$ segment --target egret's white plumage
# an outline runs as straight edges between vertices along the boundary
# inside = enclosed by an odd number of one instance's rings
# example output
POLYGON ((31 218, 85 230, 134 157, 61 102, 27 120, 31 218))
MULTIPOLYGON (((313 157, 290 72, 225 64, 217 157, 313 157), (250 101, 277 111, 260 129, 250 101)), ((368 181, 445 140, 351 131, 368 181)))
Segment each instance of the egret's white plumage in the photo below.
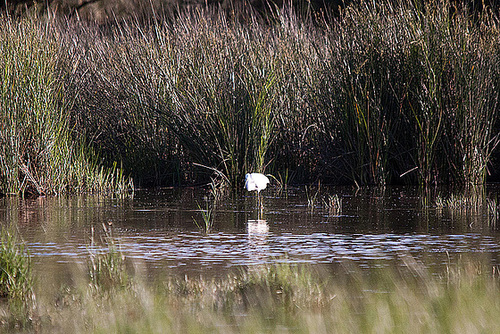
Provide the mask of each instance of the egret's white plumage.
POLYGON ((245 187, 248 191, 252 191, 256 190, 259 194, 261 190, 262 190, 266 188, 268 183, 270 182, 268 178, 268 177, 263 174, 259 173, 248 173, 250 174, 246 174, 245 181, 245 187))

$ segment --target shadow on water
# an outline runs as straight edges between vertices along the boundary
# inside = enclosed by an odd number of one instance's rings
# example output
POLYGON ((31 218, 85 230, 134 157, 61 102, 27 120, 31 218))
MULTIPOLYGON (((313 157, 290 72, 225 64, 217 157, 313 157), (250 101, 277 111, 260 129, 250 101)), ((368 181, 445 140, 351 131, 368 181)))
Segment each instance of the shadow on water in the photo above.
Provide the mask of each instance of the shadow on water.
MULTIPOLYGON (((150 275, 197 273, 209 275, 223 275, 233 268, 280 261, 317 264, 335 265, 347 260, 355 262, 362 268, 389 266, 402 256, 409 254, 431 267, 439 267, 464 254, 485 256, 494 264, 499 264, 500 237, 491 212, 486 205, 471 209, 441 205, 435 199, 424 201, 416 188, 395 187, 384 190, 371 189, 356 191, 351 188, 324 188, 317 192, 316 201, 310 201, 303 188, 291 189, 285 194, 270 189, 262 193, 262 207, 258 206, 256 197, 248 192, 241 196, 230 195, 218 204, 212 233, 201 233, 193 221, 201 217, 200 207, 196 204, 202 202, 206 191, 202 189, 166 189, 154 192, 138 192, 133 199, 113 199, 94 196, 52 197, 25 200, 9 197, 0 200, 0 223, 17 225, 33 256, 36 270, 43 271, 63 272, 66 265, 83 262, 88 258, 92 227, 98 234, 103 224, 111 225, 121 251, 129 258, 142 265, 150 275), (337 194, 343 206, 332 212, 328 199, 337 194)), ((489 187, 488 193, 490 197, 496 196, 497 188, 489 187)))

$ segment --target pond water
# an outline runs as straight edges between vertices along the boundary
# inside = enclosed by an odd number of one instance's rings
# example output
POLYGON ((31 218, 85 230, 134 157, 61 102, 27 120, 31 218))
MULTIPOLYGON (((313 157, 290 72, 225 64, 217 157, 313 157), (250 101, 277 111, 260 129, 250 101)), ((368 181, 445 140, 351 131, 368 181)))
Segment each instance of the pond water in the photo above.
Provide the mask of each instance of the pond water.
MULTIPOLYGON (((216 206, 213 232, 203 234, 194 222, 203 223, 200 207, 204 209, 207 190, 198 188, 169 189, 136 192, 133 198, 113 199, 96 196, 51 197, 32 199, 9 197, 0 200, 0 222, 4 224, 15 223, 34 258, 35 271, 41 273, 59 273, 63 276, 69 265, 85 263, 92 248, 107 247, 101 241, 104 234, 103 225, 111 227, 113 237, 126 257, 149 276, 188 274, 224 275, 229 271, 242 266, 283 261, 315 264, 334 265, 347 261, 351 261, 366 269, 393 265, 399 258, 410 255, 427 266, 440 268, 462 256, 480 256, 495 265, 499 264, 500 236, 495 220, 487 210, 439 209, 432 205, 426 205, 416 188, 395 187, 360 191, 348 188, 322 188, 312 205, 307 205, 315 193, 298 187, 284 192, 268 189, 262 192, 262 210, 258 205, 255 193, 227 196, 216 206), (342 200, 342 212, 330 212, 322 199, 336 193, 342 200)), ((495 187, 489 187, 488 192, 496 194, 495 187)))

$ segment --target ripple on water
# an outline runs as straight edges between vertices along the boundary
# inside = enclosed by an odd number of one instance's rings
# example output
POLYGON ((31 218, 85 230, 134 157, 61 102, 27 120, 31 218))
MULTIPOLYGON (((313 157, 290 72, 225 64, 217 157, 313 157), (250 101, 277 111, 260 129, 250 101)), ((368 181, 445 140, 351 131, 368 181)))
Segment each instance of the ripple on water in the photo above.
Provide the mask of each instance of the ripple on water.
MULTIPOLYGON (((265 263, 286 259, 287 261, 318 264, 327 263, 334 263, 350 260, 365 265, 374 261, 393 260, 404 254, 411 254, 418 258, 427 254, 448 256, 452 254, 467 252, 497 253, 500 247, 494 237, 475 234, 449 235, 401 234, 369 234, 365 235, 316 233, 305 235, 286 233, 269 233, 249 234, 240 233, 230 234, 226 233, 204 234, 199 233, 149 236, 138 233, 121 235, 119 239, 120 249, 130 258, 144 260, 152 263, 175 262, 169 266, 212 266, 216 264, 222 264, 227 267, 265 263)), ((81 259, 88 256, 89 248, 70 241, 59 243, 45 243, 37 242, 28 244, 31 254, 37 257, 55 257, 64 263, 70 259, 81 259)), ((436 256, 436 261, 442 261, 436 256)))
MULTIPOLYGON (((113 222, 113 234, 126 256, 159 268, 223 268, 284 261, 296 263, 333 264, 348 260, 367 268, 377 266, 406 254, 438 264, 445 263, 450 257, 468 253, 486 253, 496 261, 500 237, 498 231, 476 220, 476 216, 455 215, 441 211, 428 209, 423 213, 418 195, 402 188, 388 191, 384 194, 365 192, 357 193, 349 189, 341 191, 329 190, 329 194, 339 194, 343 199, 341 215, 330 216, 320 201, 311 213, 303 188, 284 196, 268 193, 263 196, 263 216, 255 209, 255 197, 234 196, 218 207, 214 233, 204 234, 197 230, 192 218, 202 219, 197 203, 203 203, 204 190, 164 190, 160 193, 139 193, 130 201, 104 201, 91 198, 45 199, 33 202, 23 210, 31 214, 18 226, 34 258, 59 262, 83 261, 89 257, 89 235, 92 227, 97 232, 103 222, 113 222)), ((9 205, 7 197, 4 201, 6 217, 19 217, 19 206, 9 205)))

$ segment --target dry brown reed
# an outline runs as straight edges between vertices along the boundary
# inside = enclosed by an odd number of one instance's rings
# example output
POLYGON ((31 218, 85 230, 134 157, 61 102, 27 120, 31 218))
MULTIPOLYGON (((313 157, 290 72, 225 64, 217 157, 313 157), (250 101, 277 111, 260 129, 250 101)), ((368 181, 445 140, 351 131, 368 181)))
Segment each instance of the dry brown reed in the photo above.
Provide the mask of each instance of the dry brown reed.
MULTIPOLYGON (((143 186, 208 182, 215 171, 236 187, 248 171, 270 172, 276 175, 289 171, 297 183, 320 179, 324 182, 383 186, 389 183, 405 183, 426 186, 451 183, 458 186, 484 184, 498 138, 499 31, 496 14, 485 9, 479 15, 446 0, 434 2, 387 2, 353 3, 336 16, 299 16, 290 8, 277 9, 264 20, 250 14, 243 21, 228 15, 226 11, 195 9, 182 11, 174 18, 154 17, 120 20, 100 26, 73 19, 52 19, 45 23, 46 33, 41 35, 47 53, 39 62, 48 74, 40 74, 42 90, 59 120, 55 125, 65 127, 66 138, 83 138, 81 145, 92 149, 83 156, 101 156, 92 160, 110 168, 116 160, 143 186)), ((31 155, 20 162, 4 179, 21 180, 18 189, 25 178, 35 189, 43 189, 31 155)), ((25 26, 32 33, 37 31, 33 24, 4 20, 2 24, 15 30, 25 26)), ((28 107, 6 93, 6 109, 16 110, 28 107)), ((8 149, 2 162, 7 166, 10 158, 8 149)), ((40 39, 26 43, 36 49, 40 39)), ((26 50, 28 56, 37 54, 33 48, 26 50)), ((12 48, 7 54, 17 57, 12 48)), ((5 142, 14 136, 5 134, 5 142)), ((26 71, 28 78, 37 76, 26 71)))

